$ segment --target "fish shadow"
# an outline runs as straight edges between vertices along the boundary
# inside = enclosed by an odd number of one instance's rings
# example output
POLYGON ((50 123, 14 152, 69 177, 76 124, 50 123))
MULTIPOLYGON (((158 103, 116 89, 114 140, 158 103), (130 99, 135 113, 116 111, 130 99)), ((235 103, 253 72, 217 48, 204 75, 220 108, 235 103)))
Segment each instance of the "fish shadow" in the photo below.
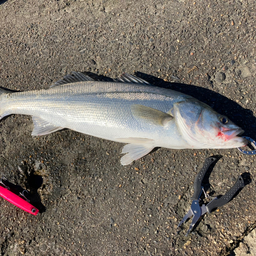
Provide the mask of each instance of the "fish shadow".
MULTIPOLYGON (((253 137, 251 138, 256 139, 256 135, 253 133, 256 129, 256 119, 253 115, 253 113, 250 109, 246 109, 241 106, 237 103, 230 99, 214 91, 194 85, 174 82, 167 82, 157 77, 140 72, 135 72, 136 76, 145 80, 151 84, 158 87, 170 89, 189 95, 205 103, 211 107, 220 114, 227 116, 231 120, 245 131, 246 136, 253 137)), ((91 72, 84 72, 88 75, 94 79, 100 81, 115 81, 114 79, 101 75, 96 74, 91 72)))

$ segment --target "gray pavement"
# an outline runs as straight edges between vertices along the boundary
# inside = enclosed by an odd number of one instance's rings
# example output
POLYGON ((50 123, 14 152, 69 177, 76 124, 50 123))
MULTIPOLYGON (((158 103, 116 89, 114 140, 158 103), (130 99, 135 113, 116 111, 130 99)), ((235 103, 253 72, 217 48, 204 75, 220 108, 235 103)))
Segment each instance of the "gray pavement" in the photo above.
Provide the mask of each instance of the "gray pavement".
MULTIPOLYGON (((26 188, 33 193, 35 203, 42 212, 36 217, 23 212, 1 198, 0 255, 86 255, 90 256, 119 255, 255 255, 253 240, 256 224, 255 157, 243 155, 236 149, 226 150, 178 150, 158 149, 129 166, 120 166, 120 153, 122 145, 67 130, 60 131, 47 136, 31 137, 33 126, 31 116, 12 115, 0 121, 0 152, 1 174, 11 182, 26 188), (242 172, 251 176, 251 182, 228 204, 211 214, 206 215, 190 235, 185 237, 189 221, 177 235, 177 226, 190 205, 194 178, 205 158, 211 155, 222 155, 210 177, 211 188, 215 195, 224 194, 242 172)), ((255 99, 256 55, 255 41, 256 37, 256 4, 254 0, 213 1, 163 0, 134 1, 100 0, 7 1, 0 1, 0 72, 1 86, 14 90, 28 90, 46 88, 72 71, 90 72, 101 79, 114 78, 125 72, 138 75, 149 80, 152 84, 178 90, 194 96, 228 117, 245 130, 245 134, 256 139, 255 99)))

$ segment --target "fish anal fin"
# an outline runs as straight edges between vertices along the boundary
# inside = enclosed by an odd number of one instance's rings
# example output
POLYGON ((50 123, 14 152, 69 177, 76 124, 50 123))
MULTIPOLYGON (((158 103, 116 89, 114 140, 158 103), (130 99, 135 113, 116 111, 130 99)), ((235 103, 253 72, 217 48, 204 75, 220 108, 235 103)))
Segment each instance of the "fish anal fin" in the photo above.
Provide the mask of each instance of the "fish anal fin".
POLYGON ((135 104, 136 105, 132 105, 131 110, 134 117, 141 118, 148 121, 153 124, 158 125, 164 126, 170 121, 173 119, 173 116, 169 114, 153 108, 141 105, 135 104))
POLYGON ((124 146, 122 150, 122 154, 126 154, 121 158, 121 164, 123 165, 127 165, 131 163, 135 160, 139 159, 147 154, 151 151, 153 150, 154 146, 151 144, 128 144, 124 146))
POLYGON ((52 124, 38 117, 33 116, 32 118, 33 120, 34 128, 32 132, 32 136, 37 136, 46 135, 57 131, 63 129, 63 127, 59 127, 52 124))
POLYGON ((50 88, 61 85, 72 83, 84 81, 94 81, 94 79, 80 72, 71 72, 71 74, 67 75, 62 79, 53 84, 50 88))

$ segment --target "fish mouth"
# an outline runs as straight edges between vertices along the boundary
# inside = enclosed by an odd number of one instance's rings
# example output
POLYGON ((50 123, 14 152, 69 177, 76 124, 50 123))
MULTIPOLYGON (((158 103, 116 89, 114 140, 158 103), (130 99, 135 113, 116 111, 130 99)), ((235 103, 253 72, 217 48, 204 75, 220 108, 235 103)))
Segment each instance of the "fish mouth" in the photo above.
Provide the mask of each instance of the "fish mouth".
POLYGON ((240 136, 244 133, 244 130, 240 128, 230 129, 225 128, 220 130, 223 130, 221 131, 226 141, 231 141, 229 140, 235 141, 241 145, 242 146, 244 146, 248 144, 248 140, 243 137, 240 136))
POLYGON ((240 128, 230 129, 231 128, 226 128, 222 127, 221 130, 222 133, 228 140, 240 135, 242 135, 244 132, 244 130, 240 128))

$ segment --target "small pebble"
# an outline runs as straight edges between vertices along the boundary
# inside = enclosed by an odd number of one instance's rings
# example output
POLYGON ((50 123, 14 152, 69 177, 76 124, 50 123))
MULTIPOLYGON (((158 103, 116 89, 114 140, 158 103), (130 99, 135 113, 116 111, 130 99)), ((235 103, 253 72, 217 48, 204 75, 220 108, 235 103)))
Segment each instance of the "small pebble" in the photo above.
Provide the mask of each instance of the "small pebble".
POLYGON ((220 72, 216 74, 215 79, 216 81, 220 83, 224 81, 226 78, 226 77, 225 73, 221 72, 220 72))

